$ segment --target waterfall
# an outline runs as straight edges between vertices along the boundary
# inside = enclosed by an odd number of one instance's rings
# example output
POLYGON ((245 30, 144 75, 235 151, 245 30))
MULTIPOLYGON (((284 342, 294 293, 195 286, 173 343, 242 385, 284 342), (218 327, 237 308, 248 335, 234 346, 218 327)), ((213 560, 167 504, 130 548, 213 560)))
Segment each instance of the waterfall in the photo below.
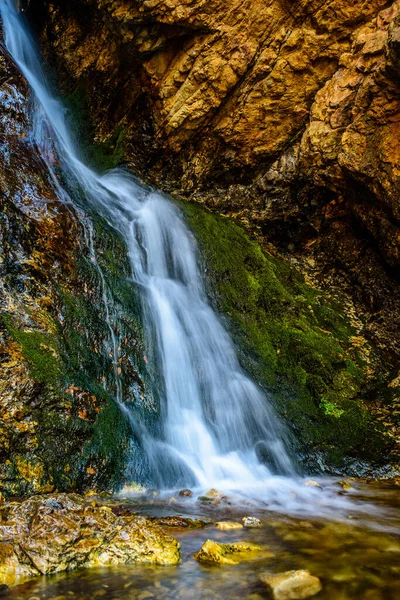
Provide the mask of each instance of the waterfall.
MULTIPOLYGON (((33 93, 32 125, 34 142, 50 174, 56 192, 61 201, 73 201, 74 193, 69 194, 62 181, 67 179, 92 210, 103 217, 124 238, 129 254, 133 284, 140 289, 148 355, 157 374, 156 385, 160 399, 160 425, 156 435, 130 415, 134 430, 140 441, 153 485, 162 488, 178 486, 216 487, 220 489, 243 489, 270 480, 273 474, 290 475, 295 471, 284 445, 281 428, 264 393, 246 374, 239 364, 232 341, 221 321, 208 302, 197 263, 197 251, 195 242, 175 205, 160 193, 141 186, 127 170, 114 169, 100 175, 86 164, 70 131, 66 110, 50 89, 34 42, 13 0, 0 0, 0 7, 6 48, 29 84, 33 93), (62 178, 54 167, 55 161, 62 166, 62 178), (266 464, 259 462, 260 455, 267 457, 266 464)), ((126 411, 119 386, 117 402, 126 411)))

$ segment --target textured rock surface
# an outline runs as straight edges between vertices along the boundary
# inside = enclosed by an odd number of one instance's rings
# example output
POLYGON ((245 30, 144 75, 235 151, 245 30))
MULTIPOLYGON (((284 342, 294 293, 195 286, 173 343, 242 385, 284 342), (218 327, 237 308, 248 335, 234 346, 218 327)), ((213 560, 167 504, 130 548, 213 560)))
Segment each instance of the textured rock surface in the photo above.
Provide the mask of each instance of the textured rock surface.
POLYGON ((131 403, 144 394, 144 385, 139 373, 143 353, 139 328, 134 310, 134 298, 124 276, 127 272, 125 250, 122 244, 100 220, 92 224, 94 245, 90 249, 87 237, 91 229, 85 231, 74 210, 56 199, 45 168, 37 156, 37 152, 31 143, 27 111, 29 107, 27 86, 6 57, 0 52, 0 123, 2 159, 0 171, 0 490, 13 495, 68 489, 103 488, 119 484, 125 468, 129 429, 113 399, 114 369, 110 356, 109 331, 106 323, 101 280, 93 258, 95 249, 109 286, 117 325, 122 338, 120 371, 125 396, 131 403), (101 238, 101 248, 97 244, 97 237, 101 238))
POLYGON ((180 558, 178 541, 167 535, 156 525, 144 517, 116 517, 110 508, 105 506, 93 506, 77 495, 58 494, 47 496, 36 496, 19 504, 14 504, 5 508, 5 517, 0 526, 0 573, 6 583, 13 583, 22 578, 43 574, 49 574, 84 567, 114 565, 128 563, 167 565, 177 564, 180 558))
POLYGON ((263 557, 272 556, 274 555, 264 550, 259 546, 245 542, 241 542, 226 544, 218 543, 212 540, 206 540, 200 550, 194 556, 195 559, 202 563, 219 565, 232 565, 237 564, 243 561, 259 558, 261 552, 263 557))

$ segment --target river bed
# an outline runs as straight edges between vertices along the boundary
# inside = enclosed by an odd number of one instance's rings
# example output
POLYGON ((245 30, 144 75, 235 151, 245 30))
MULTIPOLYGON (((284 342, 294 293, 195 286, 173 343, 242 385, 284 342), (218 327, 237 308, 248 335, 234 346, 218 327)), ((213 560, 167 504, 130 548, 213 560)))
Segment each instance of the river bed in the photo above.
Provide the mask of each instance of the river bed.
MULTIPOLYGON (((304 515, 288 516, 244 500, 215 503, 200 502, 195 499, 182 499, 177 495, 129 495, 107 500, 111 504, 118 504, 120 509, 151 517, 178 515, 207 521, 204 528, 163 527, 181 542, 181 562, 177 567, 128 566, 88 569, 30 581, 13 588, 5 597, 16 600, 67 600, 71 598, 85 600, 100 598, 107 600, 228 599, 257 600, 270 597, 260 578, 263 575, 291 570, 306 569, 321 579, 322 591, 313 598, 328 600, 396 600, 400 599, 400 488, 394 485, 382 484, 352 484, 351 491, 337 492, 343 496, 348 495, 354 503, 354 510, 334 521, 326 517, 313 518, 311 511, 304 507, 304 515), (249 541, 265 548, 269 555, 236 565, 208 566, 199 563, 192 557, 207 539, 223 542, 249 541), (225 531, 216 530, 214 523, 221 520, 239 521, 247 515, 256 516, 264 522, 262 528, 225 531), (359 511, 358 506, 370 508, 359 511)), ((338 516, 332 511, 332 519, 338 516)))

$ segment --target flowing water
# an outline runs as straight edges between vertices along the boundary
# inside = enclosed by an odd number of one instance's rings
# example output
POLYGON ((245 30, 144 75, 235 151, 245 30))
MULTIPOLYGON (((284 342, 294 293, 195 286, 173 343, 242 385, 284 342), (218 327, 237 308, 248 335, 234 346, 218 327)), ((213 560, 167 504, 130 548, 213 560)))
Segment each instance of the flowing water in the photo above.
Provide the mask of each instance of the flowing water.
POLYGON ((6 597, 10 600, 91 600, 95 598, 108 600, 256 600, 270 598, 261 579, 263 575, 290 570, 307 569, 321 580, 323 588, 315 600, 398 600, 400 596, 400 514, 394 510, 399 498, 399 489, 388 485, 368 486, 352 483, 354 487, 351 493, 374 501, 385 507, 380 516, 375 518, 375 530, 363 527, 359 519, 363 517, 355 509, 339 522, 316 518, 311 514, 306 518, 285 517, 251 505, 245 501, 215 505, 176 498, 162 501, 157 496, 153 499, 140 496, 134 501, 124 498, 118 500, 118 509, 136 511, 140 514, 159 517, 176 514, 201 519, 209 523, 204 528, 162 527, 181 542, 181 563, 174 567, 162 567, 126 565, 119 567, 89 569, 35 580, 15 587, 6 597), (207 538, 224 543, 243 541, 254 543, 266 549, 256 559, 236 565, 222 567, 201 565, 193 557, 207 538), (219 531, 211 521, 227 519, 240 522, 241 518, 250 514, 264 520, 263 528, 219 531))

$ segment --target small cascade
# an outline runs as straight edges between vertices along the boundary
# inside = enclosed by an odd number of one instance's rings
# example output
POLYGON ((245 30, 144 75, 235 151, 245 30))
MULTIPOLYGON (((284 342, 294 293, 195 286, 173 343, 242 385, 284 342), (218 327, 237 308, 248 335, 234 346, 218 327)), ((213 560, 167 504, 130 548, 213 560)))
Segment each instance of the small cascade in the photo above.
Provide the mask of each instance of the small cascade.
MULTIPOLYGON (((66 110, 50 89, 33 40, 13 0, 0 0, 0 8, 6 45, 10 54, 30 85, 33 93, 33 140, 48 170, 61 202, 75 203, 74 196, 84 199, 87 207, 103 217, 124 238, 129 254, 133 283, 141 293, 148 356, 157 374, 155 382, 160 400, 160 424, 156 433, 148 431, 145 426, 130 415, 135 434, 139 436, 150 479, 155 487, 196 486, 200 488, 241 489, 260 487, 260 483, 270 481, 274 474, 294 475, 295 469, 285 448, 282 430, 271 408, 269 399, 241 368, 230 336, 208 302, 197 263, 196 243, 186 226, 178 209, 163 195, 140 185, 128 170, 116 169, 100 174, 86 164, 70 131, 66 110), (260 455, 267 459, 260 463, 260 455)), ((109 292, 94 251, 92 229, 85 227, 88 245, 101 282, 115 370, 116 400, 126 412, 118 370, 118 341, 113 323, 109 292)))

